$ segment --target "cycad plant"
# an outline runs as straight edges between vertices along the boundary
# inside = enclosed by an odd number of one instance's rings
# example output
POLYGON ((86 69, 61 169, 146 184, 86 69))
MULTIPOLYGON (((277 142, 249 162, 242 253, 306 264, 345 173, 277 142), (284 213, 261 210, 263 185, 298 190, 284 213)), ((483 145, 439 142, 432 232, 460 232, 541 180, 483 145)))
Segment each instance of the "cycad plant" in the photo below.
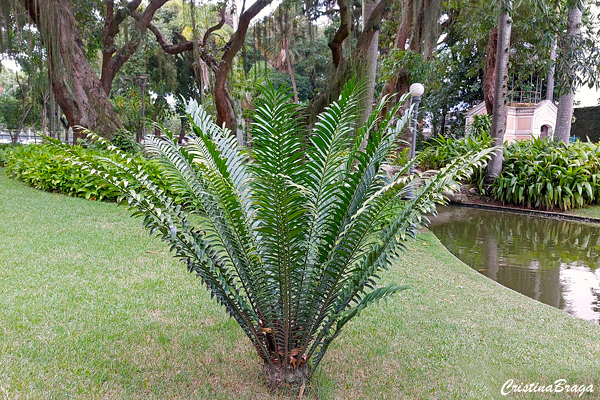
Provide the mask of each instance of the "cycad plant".
MULTIPOLYGON (((193 101, 188 106, 194 134, 184 146, 177 145, 173 135, 167 131, 162 138, 146 137, 146 152, 160 161, 164 178, 178 197, 170 197, 134 162, 95 135, 89 135, 120 156, 120 161, 98 156, 93 163, 72 157, 74 163, 102 177, 115 186, 134 213, 144 218, 144 226, 167 242, 178 257, 200 278, 215 300, 223 306, 249 338, 263 362, 267 379, 273 386, 300 385, 308 380, 322 359, 328 347, 349 321, 369 304, 406 288, 395 284, 378 287, 379 274, 403 248, 403 243, 426 219, 424 215, 435 210, 434 202, 442 200, 442 191, 452 188, 456 179, 467 174, 487 157, 489 150, 478 151, 456 158, 441 171, 410 176, 406 164, 390 178, 381 168, 410 115, 395 120, 401 104, 396 105, 383 119, 379 116, 387 100, 382 101, 364 125, 357 126, 360 85, 349 82, 338 99, 319 115, 306 146, 297 106, 291 102, 289 90, 266 87, 256 105, 250 152, 239 149, 229 131, 219 126, 193 101), (417 187, 411 199, 403 200, 410 185, 417 187)), ((53 143, 68 152, 68 147, 53 143)))

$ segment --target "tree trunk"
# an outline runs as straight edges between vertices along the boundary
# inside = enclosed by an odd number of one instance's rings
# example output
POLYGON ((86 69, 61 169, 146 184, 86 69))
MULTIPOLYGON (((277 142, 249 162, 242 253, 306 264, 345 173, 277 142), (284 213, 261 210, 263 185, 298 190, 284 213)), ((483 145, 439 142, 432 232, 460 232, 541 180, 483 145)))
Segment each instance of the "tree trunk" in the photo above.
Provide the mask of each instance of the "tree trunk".
POLYGON ((352 28, 351 17, 351 13, 349 12, 346 0, 337 0, 340 14, 340 26, 331 40, 328 45, 332 52, 332 60, 335 68, 338 68, 342 59, 342 47, 343 43, 350 33, 352 28))
POLYGON ((415 23, 412 30, 412 34, 410 40, 410 47, 412 51, 423 56, 427 61, 431 58, 438 41, 442 25, 446 25, 439 23, 443 2, 439 0, 417 0, 416 9, 410 12, 415 12, 415 23))
POLYGON ((547 81, 546 93, 545 100, 553 101, 555 82, 555 66, 557 54, 557 43, 556 38, 553 41, 550 55, 550 59, 552 63, 550 68, 548 72, 547 81))
POLYGON ((51 138, 56 138, 56 118, 55 101, 53 92, 50 87, 49 93, 50 97, 49 101, 50 105, 50 130, 49 134, 51 138))
POLYGON ((486 106, 487 114, 492 117, 493 113, 494 89, 496 57, 498 42, 498 29, 495 27, 490 31, 486 48, 486 54, 483 81, 483 85, 484 101, 486 106))
POLYGON ((298 92, 292 65, 291 60, 289 49, 289 42, 287 38, 287 31, 285 36, 284 36, 282 45, 282 49, 285 55, 283 59, 286 65, 286 68, 291 81, 293 91, 294 95, 294 102, 299 104, 299 99, 298 92))
POLYGON ((445 104, 442 109, 442 116, 440 124, 440 135, 445 136, 446 127, 447 107, 445 104))
MULTIPOLYGON (((566 93, 560 96, 557 113, 557 119, 555 133, 556 138, 566 144, 568 144, 571 128, 573 109, 574 88, 572 83, 565 82, 566 89, 566 93)), ((580 35, 580 27, 582 20, 582 10, 575 6, 568 10, 568 16, 567 35, 563 49, 564 55, 572 52, 576 37, 580 35)), ((567 62, 569 67, 568 70, 573 72, 573 61, 568 59, 564 61, 567 62)))
MULTIPOLYGON (((225 51, 220 61, 218 62, 215 74, 215 86, 213 91, 213 95, 217 112, 217 125, 225 124, 236 135, 239 145, 243 146, 243 134, 238 128, 233 99, 227 87, 227 76, 233 64, 234 57, 243 46, 250 21, 264 8, 271 3, 272 0, 258 0, 247 10, 241 14, 238 23, 238 28, 225 46, 225 51)), ((205 40, 208 35, 205 34, 205 40)), ((202 41, 206 44, 206 40, 202 41)))
POLYGON ((113 81, 117 73, 136 51, 157 10, 163 6, 168 0, 148 0, 143 12, 138 12, 137 9, 143 1, 139 0, 131 0, 126 3, 115 14, 114 5, 114 0, 105 0, 105 6, 106 12, 105 19, 105 23, 102 30, 103 50, 100 81, 107 96, 109 96, 113 81), (120 27, 124 20, 131 15, 135 20, 135 30, 130 36, 127 29, 125 31, 125 44, 118 48, 115 44, 115 36, 119 33, 120 27))
POLYGON ((220 126, 224 125, 232 131, 237 136, 239 145, 243 145, 243 139, 241 138, 237 128, 237 121, 235 113, 233 98, 232 97, 227 86, 227 77, 228 73, 231 68, 231 64, 222 61, 219 65, 219 67, 215 74, 215 83, 213 93, 217 115, 217 124, 220 126))
POLYGON ((574 94, 572 90, 569 90, 569 92, 560 96, 557 109, 557 113, 556 128, 554 136, 555 140, 568 144, 570 135, 574 105, 574 94))
POLYGON ((359 79, 365 77, 365 67, 371 46, 372 40, 376 33, 378 34, 381 24, 382 19, 389 8, 393 0, 379 0, 365 26, 365 28, 359 35, 350 57, 351 61, 341 55, 341 49, 345 36, 336 34, 334 38, 339 38, 334 45, 330 41, 329 46, 332 51, 332 55, 334 66, 327 88, 318 96, 312 101, 306 112, 307 121, 309 124, 313 123, 317 115, 332 101, 338 98, 345 83, 354 76, 359 79))
POLYGON ((494 98, 492 120, 491 135, 494 141, 494 146, 498 146, 499 150, 495 151, 492 155, 487 167, 486 180, 491 181, 497 177, 501 172, 503 159, 502 148, 506 127, 506 104, 510 39, 512 22, 510 16, 510 12, 512 8, 512 0, 503 0, 498 23, 498 40, 496 54, 494 98))
MULTIPOLYGON (((33 100, 27 107, 27 99, 31 86, 31 75, 28 75, 27 84, 22 83, 19 77, 18 73, 15 72, 15 77, 21 93, 21 104, 22 114, 21 119, 17 128, 17 132, 21 132, 23 128, 24 122, 28 115, 33 105, 33 100)), ((14 138, 13 143, 16 143, 17 139, 14 138)), ((17 138, 18 138, 19 133, 17 133, 17 138)))
MULTIPOLYGON (((51 85, 56 99, 62 110, 70 127, 81 126, 88 128, 111 140, 114 132, 122 127, 105 92, 99 79, 85 56, 83 42, 77 29, 78 24, 70 10, 68 0, 48 0, 43 2, 35 0, 22 0, 30 17, 38 27, 44 44, 48 51, 50 70, 51 85)), ((84 136, 78 129, 73 129, 77 138, 84 136)))
MULTIPOLYGON (((402 14, 403 14, 403 19, 397 30, 394 46, 396 49, 405 50, 407 41, 409 37, 410 30, 412 26, 413 14, 413 0, 408 0, 402 14)), ((395 94, 393 93, 402 94, 407 92, 409 87, 408 72, 403 68, 398 74, 391 77, 385 84, 382 90, 382 96, 395 94)), ((387 105, 382 111, 382 115, 386 114, 389 108, 387 105)))
POLYGON ((305 363, 303 367, 297 368, 291 368, 286 370, 286 368, 280 365, 270 366, 266 362, 263 366, 263 372, 266 378, 268 386, 273 389, 276 389, 294 387, 298 388, 309 381, 312 371, 305 363))
POLYGON ((182 145, 185 139, 186 127, 186 122, 187 118, 183 117, 181 117, 180 120, 180 131, 178 139, 178 143, 182 145))
POLYGON ((358 122, 360 127, 366 121, 372 112, 373 106, 376 78, 378 51, 379 28, 368 27, 367 22, 381 0, 363 0, 363 8, 362 13, 363 27, 362 32, 364 33, 368 29, 375 29, 370 39, 367 43, 364 55, 359 61, 365 60, 365 64, 357 66, 364 69, 363 76, 365 80, 366 90, 361 102, 361 114, 358 122))
POLYGON ((42 95, 42 107, 41 114, 42 122, 41 120, 42 126, 42 133, 46 135, 48 134, 47 130, 47 114, 48 116, 47 108, 48 104, 49 92, 51 90, 46 90, 42 95))

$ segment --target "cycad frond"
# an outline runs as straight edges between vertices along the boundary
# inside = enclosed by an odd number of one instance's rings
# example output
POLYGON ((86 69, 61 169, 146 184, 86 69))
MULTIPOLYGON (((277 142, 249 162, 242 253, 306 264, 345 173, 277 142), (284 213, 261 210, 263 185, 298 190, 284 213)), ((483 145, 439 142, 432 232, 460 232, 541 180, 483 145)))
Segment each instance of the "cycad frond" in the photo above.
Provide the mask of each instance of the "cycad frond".
POLYGON ((271 330, 276 353, 286 361, 294 348, 292 341, 298 328, 294 323, 293 309, 299 295, 298 284, 295 272, 301 268, 302 256, 306 246, 306 225, 308 220, 306 188, 302 186, 303 169, 301 132, 297 106, 290 101, 291 95, 289 89, 280 88, 276 91, 270 84, 262 90, 262 98, 258 101, 252 131, 252 154, 255 162, 250 166, 255 175, 250 184, 253 193, 252 197, 255 207, 255 227, 261 247, 260 256, 264 266, 263 273, 267 279, 273 283, 266 294, 269 298, 271 308, 265 312, 265 328, 271 330))

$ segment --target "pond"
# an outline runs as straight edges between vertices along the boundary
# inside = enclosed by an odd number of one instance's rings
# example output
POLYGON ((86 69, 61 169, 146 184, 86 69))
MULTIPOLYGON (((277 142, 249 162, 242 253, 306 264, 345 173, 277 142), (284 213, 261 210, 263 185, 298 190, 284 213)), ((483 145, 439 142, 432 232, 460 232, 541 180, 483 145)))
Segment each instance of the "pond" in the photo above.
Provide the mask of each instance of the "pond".
POLYGON ((600 323, 600 226, 577 222, 458 206, 438 207, 438 216, 432 219, 430 228, 448 250, 468 265, 493 280, 531 298, 560 309, 579 318, 600 323))

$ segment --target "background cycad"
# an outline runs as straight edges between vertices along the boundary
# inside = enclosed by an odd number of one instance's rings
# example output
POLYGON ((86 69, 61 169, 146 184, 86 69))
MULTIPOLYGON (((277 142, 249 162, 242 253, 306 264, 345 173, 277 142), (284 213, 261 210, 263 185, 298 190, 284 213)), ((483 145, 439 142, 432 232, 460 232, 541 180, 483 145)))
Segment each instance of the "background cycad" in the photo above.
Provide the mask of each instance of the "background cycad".
MULTIPOLYGON (((144 217, 144 226, 153 233, 157 233, 202 281, 213 296, 238 323, 249 338, 263 361, 268 382, 276 386, 287 384, 299 385, 309 379, 331 343, 340 333, 344 325, 364 308, 382 298, 406 288, 398 285, 377 286, 378 275, 403 248, 403 243, 426 219, 423 215, 435 211, 435 202, 442 200, 442 191, 455 187, 455 180, 468 174, 488 157, 490 150, 476 151, 455 159, 441 171, 409 176, 406 164, 391 179, 380 169, 408 121, 409 113, 396 120, 402 101, 383 118, 379 116, 388 99, 383 100, 363 126, 356 126, 361 85, 351 81, 345 87, 337 102, 332 103, 319 117, 310 134, 310 143, 304 147, 302 139, 305 135, 296 106, 286 88, 265 87, 257 103, 252 131, 251 155, 240 149, 228 131, 220 127, 193 101, 187 106, 194 133, 185 146, 178 146, 168 130, 162 138, 146 137, 146 152, 160 161, 164 179, 169 183, 169 195, 126 155, 90 132, 91 137, 115 153, 113 158, 96 157, 93 162, 79 158, 73 152, 71 160, 113 184, 136 215, 144 217), (414 186, 414 198, 402 200, 409 186, 414 186)), ((53 142, 66 153, 70 148, 53 142)))

